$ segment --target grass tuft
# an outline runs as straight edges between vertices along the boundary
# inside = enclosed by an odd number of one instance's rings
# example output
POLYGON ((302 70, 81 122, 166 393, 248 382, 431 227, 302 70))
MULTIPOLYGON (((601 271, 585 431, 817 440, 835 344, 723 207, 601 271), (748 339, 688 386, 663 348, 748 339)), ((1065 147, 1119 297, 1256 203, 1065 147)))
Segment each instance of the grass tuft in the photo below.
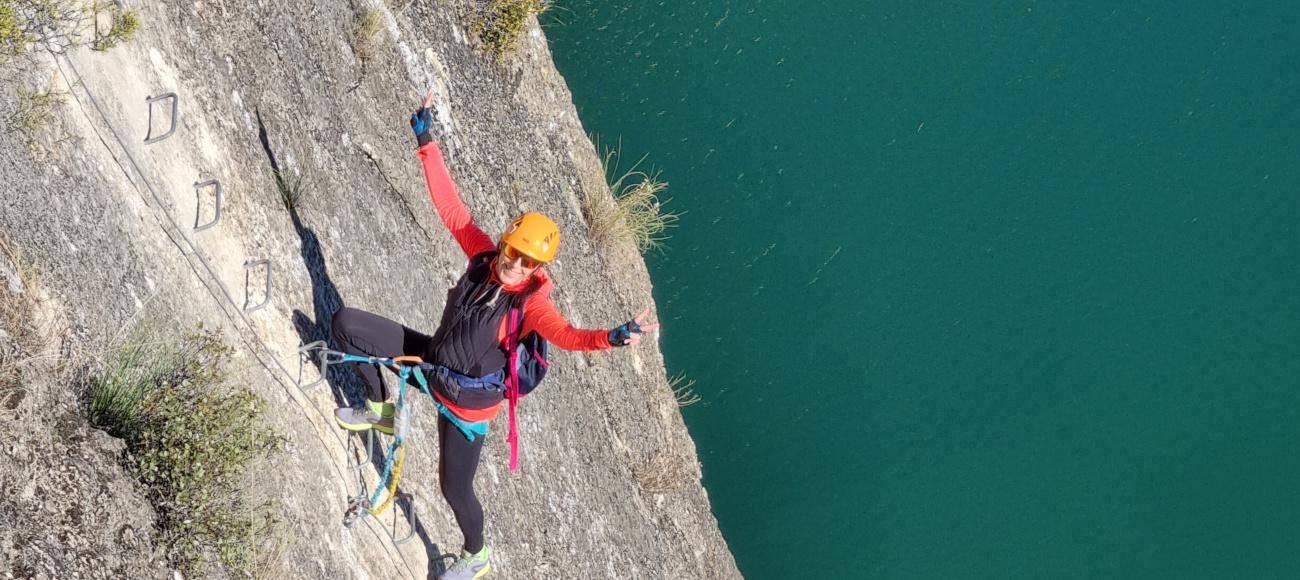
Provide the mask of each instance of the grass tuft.
POLYGON ((371 9, 358 21, 353 31, 353 49, 359 59, 363 62, 369 61, 373 57, 378 44, 378 34, 381 28, 381 18, 379 9, 371 9))
POLYGON ((134 328, 124 341, 116 350, 107 368, 93 380, 89 393, 89 414, 93 424, 117 437, 130 440, 138 436, 137 430, 145 429, 144 401, 164 384, 175 381, 184 375, 184 352, 178 351, 172 342, 163 338, 159 329, 142 325, 134 328))
POLYGON ((278 448, 280 439, 263 425, 264 402, 248 388, 230 383, 225 371, 231 351, 212 333, 197 332, 177 339, 153 324, 136 325, 112 354, 106 369, 92 380, 89 391, 89 414, 93 424, 126 441, 129 467, 159 513, 161 530, 167 544, 169 562, 188 577, 200 576, 217 566, 241 576, 253 575, 276 542, 274 502, 254 500, 244 482, 253 463, 278 448))
POLYGON ((92 12, 96 15, 95 26, 95 37, 91 45, 94 50, 103 51, 110 49, 120 43, 131 40, 140 27, 140 20, 134 11, 119 9, 116 4, 108 2, 103 3, 95 2, 92 12), (100 33, 98 26, 97 14, 106 6, 111 6, 110 13, 110 25, 108 31, 100 33))
POLYGON ((663 206, 671 200, 660 200, 659 195, 668 188, 668 183, 660 180, 658 173, 649 174, 638 169, 644 158, 616 178, 619 153, 612 149, 606 152, 603 161, 606 177, 613 180, 609 184, 612 198, 591 197, 584 201, 584 211, 588 220, 589 232, 593 240, 600 242, 620 242, 633 244, 642 253, 656 248, 667 239, 666 230, 674 225, 679 218, 678 214, 663 211, 663 206))
POLYGON ((273 170, 272 174, 276 185, 277 192, 284 208, 289 211, 294 211, 299 207, 303 197, 305 187, 303 177, 299 174, 286 175, 283 171, 277 171, 273 170))
POLYGON ((528 19, 545 11, 550 7, 550 0, 491 0, 482 16, 473 25, 474 31, 482 43, 483 49, 497 61, 503 61, 514 52, 519 39, 526 29, 528 19))
POLYGON ((686 407, 702 401, 701 396, 695 392, 694 387, 697 382, 693 379, 687 379, 685 373, 679 373, 669 379, 668 384, 679 407, 686 407))

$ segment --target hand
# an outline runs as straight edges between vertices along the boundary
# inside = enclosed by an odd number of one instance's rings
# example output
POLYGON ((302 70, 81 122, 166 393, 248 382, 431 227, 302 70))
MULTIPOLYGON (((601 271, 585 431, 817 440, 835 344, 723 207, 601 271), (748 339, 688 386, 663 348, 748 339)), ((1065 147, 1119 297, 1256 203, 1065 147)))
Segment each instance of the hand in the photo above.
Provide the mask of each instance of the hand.
POLYGON ((616 346, 628 346, 638 344, 642 338, 642 334, 659 328, 659 323, 641 324, 649 315, 650 309, 647 308, 642 311, 630 321, 611 330, 608 337, 611 345, 616 346))
POLYGON ((410 118, 410 125, 417 139, 418 146, 421 147, 432 141, 430 131, 433 124, 433 119, 432 112, 430 108, 433 101, 433 89, 431 88, 426 94, 421 106, 410 118))

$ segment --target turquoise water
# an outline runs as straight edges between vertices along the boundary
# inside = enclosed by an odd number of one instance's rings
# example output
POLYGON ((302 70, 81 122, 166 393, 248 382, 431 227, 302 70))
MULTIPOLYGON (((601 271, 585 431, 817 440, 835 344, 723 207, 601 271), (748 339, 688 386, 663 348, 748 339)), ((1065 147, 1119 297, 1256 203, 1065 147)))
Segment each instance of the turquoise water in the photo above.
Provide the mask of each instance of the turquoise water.
POLYGON ((708 1, 643 3, 563 0, 544 20, 558 66, 569 82, 587 131, 662 170, 681 221, 662 253, 650 256, 668 366, 696 380, 702 402, 684 409, 720 525, 747 578, 850 578, 1300 578, 1300 13, 1300 4, 1278 2, 982 3, 708 1))

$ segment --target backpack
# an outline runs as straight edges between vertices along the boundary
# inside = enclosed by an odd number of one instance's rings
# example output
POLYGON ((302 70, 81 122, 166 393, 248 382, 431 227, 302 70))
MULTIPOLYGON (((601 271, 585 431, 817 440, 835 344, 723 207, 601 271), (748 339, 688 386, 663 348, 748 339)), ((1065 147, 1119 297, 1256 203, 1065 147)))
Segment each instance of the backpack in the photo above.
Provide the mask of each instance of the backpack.
POLYGON ((510 460, 509 467, 512 472, 518 468, 518 437, 516 411, 518 401, 535 390, 545 376, 549 367, 547 359, 549 344, 541 335, 534 331, 523 337, 519 336, 522 328, 524 299, 519 299, 512 305, 508 314, 509 320, 506 349, 509 353, 506 377, 509 425, 509 430, 507 440, 510 446, 510 460))
POLYGON ((519 383, 519 398, 523 397, 534 391, 546 375, 549 366, 548 359, 549 343, 534 330, 519 340, 516 348, 517 360, 514 368, 517 374, 519 383))

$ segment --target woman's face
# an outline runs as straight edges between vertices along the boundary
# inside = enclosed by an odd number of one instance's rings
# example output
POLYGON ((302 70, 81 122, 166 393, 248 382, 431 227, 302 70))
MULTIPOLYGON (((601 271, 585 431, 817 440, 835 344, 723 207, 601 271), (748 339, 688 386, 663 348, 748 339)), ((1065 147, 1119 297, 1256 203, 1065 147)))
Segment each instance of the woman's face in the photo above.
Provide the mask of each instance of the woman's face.
POLYGON ((511 286, 525 282, 541 265, 526 256, 510 251, 501 251, 495 260, 497 277, 504 285, 511 286))

